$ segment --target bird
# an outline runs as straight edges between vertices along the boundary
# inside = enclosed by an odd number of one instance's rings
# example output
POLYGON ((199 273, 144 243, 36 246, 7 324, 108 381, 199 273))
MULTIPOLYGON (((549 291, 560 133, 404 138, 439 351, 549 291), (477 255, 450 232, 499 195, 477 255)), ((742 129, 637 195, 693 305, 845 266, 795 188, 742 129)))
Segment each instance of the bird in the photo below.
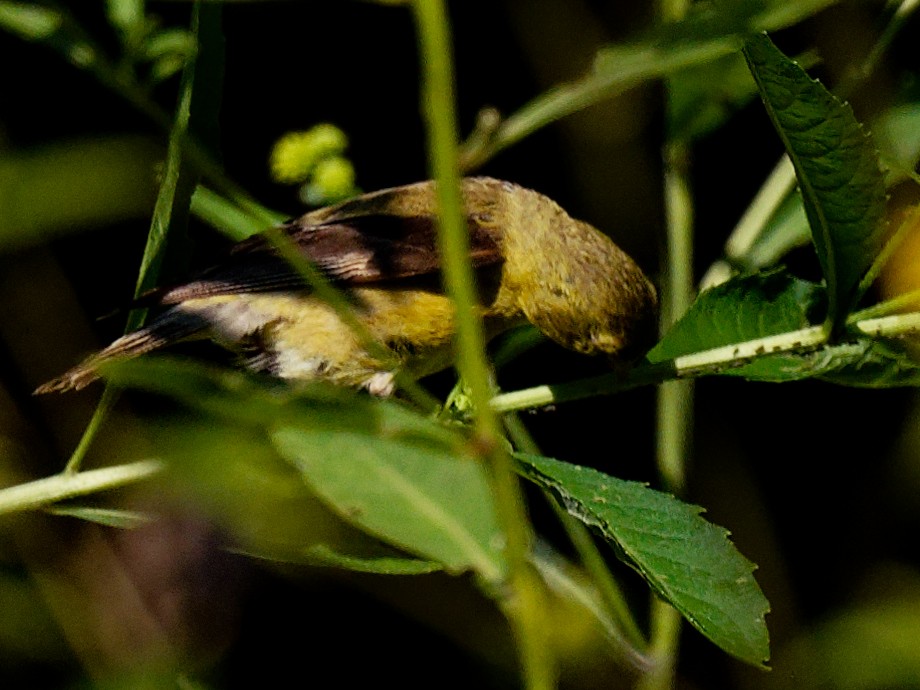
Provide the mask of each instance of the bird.
MULTIPOLYGON (((279 228, 298 251, 344 294, 352 311, 384 352, 368 346, 326 301, 322 300, 262 233, 235 244, 221 261, 184 283, 155 289, 139 297, 132 306, 163 308, 147 325, 121 337, 65 373, 35 389, 36 395, 80 389, 98 378, 100 365, 135 357, 187 340, 207 338, 240 355, 248 369, 291 381, 325 381, 382 396, 393 395, 397 370, 419 379, 451 365, 455 332, 454 305, 441 285, 441 261, 437 243, 438 205, 435 183, 429 180, 368 193, 329 207, 313 210, 279 228)), ((657 329, 657 295, 652 283, 638 265, 606 235, 584 221, 574 219, 549 197, 514 183, 486 177, 463 178, 461 190, 469 236, 470 258, 476 273, 479 311, 487 338, 528 322, 557 344, 586 355, 607 355, 615 364, 632 361, 653 343, 657 329)))

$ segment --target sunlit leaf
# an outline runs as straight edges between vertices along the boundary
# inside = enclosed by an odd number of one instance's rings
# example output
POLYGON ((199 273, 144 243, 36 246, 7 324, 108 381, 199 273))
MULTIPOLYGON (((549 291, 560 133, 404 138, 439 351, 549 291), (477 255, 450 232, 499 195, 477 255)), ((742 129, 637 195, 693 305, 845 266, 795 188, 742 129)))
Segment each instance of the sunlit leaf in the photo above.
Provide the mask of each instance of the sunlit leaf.
POLYGON ((423 558, 442 563, 448 572, 457 573, 472 570, 489 582, 498 583, 505 575, 501 536, 484 465, 405 429, 381 427, 375 436, 351 430, 321 430, 285 425, 272 432, 273 442, 281 454, 301 470, 305 483, 344 519, 388 542, 423 558))
POLYGON ((14 33, 28 40, 44 40, 54 34, 62 24, 63 18, 60 12, 52 8, 24 2, 0 1, 0 27, 14 33))

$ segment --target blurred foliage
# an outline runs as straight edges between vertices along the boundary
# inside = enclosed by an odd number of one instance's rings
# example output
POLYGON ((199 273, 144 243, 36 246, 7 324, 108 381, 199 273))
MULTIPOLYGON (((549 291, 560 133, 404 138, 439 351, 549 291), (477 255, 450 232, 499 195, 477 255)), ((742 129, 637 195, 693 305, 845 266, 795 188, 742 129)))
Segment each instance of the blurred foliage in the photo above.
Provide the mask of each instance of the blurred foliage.
MULTIPOLYGON (((48 85, 30 101, 31 76, 14 82, 0 111, 0 332, 3 352, 0 451, 0 503, 11 510, 0 523, 0 676, 3 687, 235 687, 256 667, 265 681, 303 671, 306 653, 320 678, 344 652, 361 661, 334 676, 345 685, 398 677, 406 687, 515 687, 517 663, 506 622, 508 565, 480 440, 458 421, 435 421, 396 401, 380 401, 342 391, 291 387, 185 361, 159 360, 111 369, 110 379, 133 390, 83 447, 90 470, 57 474, 90 410, 88 395, 32 400, 28 391, 95 344, 85 313, 103 313, 157 278, 169 244, 168 274, 210 244, 198 220, 239 239, 284 216, 253 201, 231 175, 271 205, 295 209, 359 194, 355 179, 391 186, 423 175, 415 51, 402 10, 368 5, 229 3, 221 7, 228 48, 196 26, 198 6, 110 0, 101 8, 0 1, 1 60, 37 69, 48 85), (342 48, 343 35, 370 75, 346 74, 318 59, 342 48), (16 489, 31 492, 30 513, 10 506, 16 489), (424 655, 449 672, 444 682, 417 663, 424 655), (217 101, 225 67, 227 78, 222 116, 217 101), (52 104, 59 122, 39 125, 52 104)), ((479 123, 465 145, 465 163, 549 191, 577 216, 620 231, 616 240, 649 266, 659 219, 655 170, 662 135, 699 147, 700 272, 716 259, 743 273, 706 292, 625 382, 588 384, 581 396, 686 376, 724 373, 758 382, 821 378, 852 386, 916 386, 916 163, 917 67, 904 52, 917 32, 907 21, 914 4, 748 1, 700 4, 670 26, 651 20, 642 6, 602 9, 578 1, 507 2, 488 6, 454 4, 460 120, 479 123), (719 249, 783 142, 793 162, 742 244, 719 249), (541 83, 539 64, 575 64, 561 49, 558 26, 580 26, 577 50, 594 56, 594 66, 541 83), (644 86, 667 75, 672 119, 663 123, 644 86), (818 83, 757 32, 772 30, 823 77, 818 83), (576 125, 600 114, 600 136, 579 138, 579 126, 553 126, 568 114, 576 125), (835 30, 892 51, 887 61, 857 41, 834 41, 835 30), (610 134, 620 122, 638 127, 625 145, 610 134), (511 114, 503 116, 474 116, 490 100, 511 114), (831 94, 823 84, 845 83, 850 104, 831 94), (776 131, 768 130, 754 97, 760 93, 776 131)), ((752 672, 688 633, 677 672, 688 687, 911 688, 920 676, 916 550, 912 548, 920 458, 914 393, 847 391, 817 382, 772 387, 736 381, 711 381, 717 404, 700 408, 700 429, 719 428, 718 439, 700 438, 698 491, 712 501, 713 523, 731 525, 740 549, 692 506, 619 476, 651 477, 637 419, 652 413, 637 391, 555 412, 528 426, 554 457, 523 458, 523 472, 597 533, 639 577, 607 558, 627 618, 652 587, 720 647, 755 665, 767 654, 763 596, 742 553, 755 554, 775 617, 773 674, 752 672), (818 442, 802 452, 793 422, 778 417, 804 389, 801 416, 818 442), (852 518, 865 535, 837 527, 813 538, 811 522, 836 510, 852 518), (729 455, 737 485, 707 473, 721 455, 729 455), (758 464, 759 446, 790 437, 783 451, 758 464), (753 503, 731 509, 748 480, 753 503), (856 401, 860 428, 841 423, 856 401)), ((530 507, 540 534, 532 556, 546 602, 545 625, 565 687, 637 687, 649 660, 584 547, 548 549, 558 530, 534 490, 530 507)), ((596 372, 554 350, 522 348, 498 373, 509 390, 596 372)), ((112 323, 93 326, 103 338, 114 336, 112 323)))

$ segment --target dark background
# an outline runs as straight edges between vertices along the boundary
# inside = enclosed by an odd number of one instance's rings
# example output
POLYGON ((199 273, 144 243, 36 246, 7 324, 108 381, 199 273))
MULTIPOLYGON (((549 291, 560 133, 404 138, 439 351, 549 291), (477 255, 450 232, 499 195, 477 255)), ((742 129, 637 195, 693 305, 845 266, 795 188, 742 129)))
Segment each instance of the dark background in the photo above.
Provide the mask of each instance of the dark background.
MULTIPOLYGON (((730 530, 739 549, 759 566, 758 578, 774 609, 768 618, 778 667, 770 676, 741 667, 687 626, 683 639, 679 687, 785 687, 784 647, 863 596, 916 595, 917 449, 910 436, 916 417, 914 392, 845 389, 818 382, 772 385, 713 378, 698 383, 688 497, 730 530)), ((78 555, 96 538, 135 581, 145 610, 184 641, 192 674, 217 687, 246 687, 289 679, 333 678, 342 687, 383 680, 409 687, 514 687, 513 655, 498 616, 468 582, 438 576, 380 582, 379 578, 264 566, 218 548, 224 538, 194 512, 178 505, 170 520, 134 533, 87 532, 81 524, 42 522, 42 529, 63 531, 38 559, 51 564, 72 546, 78 555)), ((409 10, 359 2, 229 2, 224 9, 226 60, 219 140, 227 173, 260 201, 293 216, 304 212, 293 190, 271 182, 266 161, 272 144, 282 134, 328 120, 347 132, 360 187, 367 191, 427 178, 414 26, 409 10)), ((120 333, 121 320, 95 321, 131 297, 150 212, 116 223, 80 227, 60 239, 0 255, 5 397, 16 438, 27 438, 22 474, 41 477, 60 468, 89 416, 97 391, 37 403, 27 394, 36 385, 120 333)), ((658 282, 662 253, 661 153, 664 90, 653 82, 572 116, 529 137, 477 171, 537 189, 612 236, 658 282)), ((653 21, 646 3, 502 0, 452 3, 459 121, 467 134, 480 107, 491 105, 508 114, 554 84, 582 75, 599 45, 632 35, 653 21)), ((120 97, 46 48, 0 33, 0 158, 95 135, 138 133, 162 144, 165 135, 120 97)), ((782 150, 759 103, 752 103, 691 150, 697 219, 696 264, 701 277, 782 150)), ((523 417, 546 454, 654 484, 654 390, 638 390, 610 398, 565 404, 523 417)), ((776 38, 789 53, 815 46, 825 60, 815 71, 832 85, 843 65, 858 62, 880 27, 880 5, 863 2, 830 10, 776 38)), ((67 645, 29 652, 0 649, 0 681, 7 687, 68 687, 83 675, 70 630, 51 609, 47 631, 62 625, 67 645)), ((604 365, 544 344, 502 372, 499 383, 508 390, 599 373, 604 365)), ((858 117, 869 120, 909 86, 916 58, 908 25, 876 78, 852 98, 858 117)), ((628 680, 608 658, 574 660, 563 679, 571 687, 617 687, 628 680)), ((112 51, 117 46, 100 5, 74 2, 74 15, 112 51)), ((223 241, 194 219, 192 262, 204 261, 223 241)), ((186 25, 187 3, 151 3, 149 9, 167 25, 186 25)), ((790 255, 789 264, 804 277, 817 277, 817 264, 809 250, 790 255)), ((557 534, 550 515, 534 496, 534 516, 552 538, 557 534)), ((157 88, 158 101, 172 111, 176 79, 157 88)), ((11 538, 5 564, 12 573, 30 572, 10 554, 23 547, 11 538)), ((645 593, 633 576, 622 573, 641 610, 645 593)), ((138 632, 138 654, 150 648, 138 632)))

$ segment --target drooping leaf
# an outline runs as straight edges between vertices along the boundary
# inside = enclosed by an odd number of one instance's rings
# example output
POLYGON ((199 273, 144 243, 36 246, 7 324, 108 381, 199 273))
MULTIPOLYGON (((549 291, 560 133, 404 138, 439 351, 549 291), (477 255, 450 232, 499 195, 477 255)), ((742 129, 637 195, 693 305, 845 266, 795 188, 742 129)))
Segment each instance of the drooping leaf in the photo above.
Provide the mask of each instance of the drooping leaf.
POLYGON ((869 135, 856 120, 849 105, 841 102, 818 82, 812 79, 794 62, 781 53, 765 34, 750 39, 745 43, 744 53, 768 112, 795 168, 815 246, 828 288, 828 321, 838 328, 859 298, 860 281, 880 249, 884 234, 885 189, 876 151, 869 135))
POLYGON ((620 557, 637 571, 660 596, 681 612, 690 623, 725 651, 751 664, 761 665, 769 658, 769 638, 764 618, 770 606, 753 577, 754 566, 740 554, 729 540, 727 531, 708 522, 700 516, 701 509, 639 483, 621 480, 592 469, 538 456, 516 455, 526 476, 557 495, 571 514, 599 531, 614 547, 620 557))

